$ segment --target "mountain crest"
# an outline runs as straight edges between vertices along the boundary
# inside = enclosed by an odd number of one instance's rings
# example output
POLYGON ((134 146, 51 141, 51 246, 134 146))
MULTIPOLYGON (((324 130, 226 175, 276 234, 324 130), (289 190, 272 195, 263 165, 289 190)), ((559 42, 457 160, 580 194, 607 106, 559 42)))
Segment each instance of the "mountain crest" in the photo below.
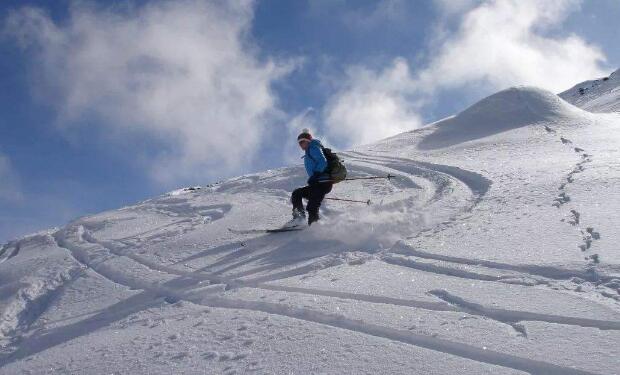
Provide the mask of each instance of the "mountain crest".
POLYGON ((571 120, 578 121, 584 117, 587 113, 562 100, 556 95, 546 90, 534 87, 524 86, 507 88, 481 100, 455 116, 440 121, 432 125, 436 130, 424 138, 418 146, 422 149, 431 149, 445 147, 495 134, 517 128, 551 120, 571 120))
POLYGON ((561 98, 574 105, 585 110, 598 113, 607 112, 620 112, 620 68, 612 73, 607 77, 587 81, 580 83, 565 91, 559 94, 561 98))

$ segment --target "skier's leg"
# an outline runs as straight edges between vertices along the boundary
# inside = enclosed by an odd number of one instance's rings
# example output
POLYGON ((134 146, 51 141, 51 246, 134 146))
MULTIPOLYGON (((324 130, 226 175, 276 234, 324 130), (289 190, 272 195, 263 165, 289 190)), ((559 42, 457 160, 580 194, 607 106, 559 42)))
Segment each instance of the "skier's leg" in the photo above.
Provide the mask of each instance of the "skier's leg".
POLYGON ((319 209, 322 201, 327 193, 331 191, 332 187, 332 183, 320 183, 310 187, 307 209, 309 215, 308 218, 308 224, 310 225, 314 222, 319 220, 319 209))
POLYGON ((303 198, 309 199, 310 187, 308 186, 305 187, 299 188, 294 190, 291 197, 291 202, 293 206, 293 210, 294 214, 296 210, 298 212, 300 213, 304 213, 303 198))

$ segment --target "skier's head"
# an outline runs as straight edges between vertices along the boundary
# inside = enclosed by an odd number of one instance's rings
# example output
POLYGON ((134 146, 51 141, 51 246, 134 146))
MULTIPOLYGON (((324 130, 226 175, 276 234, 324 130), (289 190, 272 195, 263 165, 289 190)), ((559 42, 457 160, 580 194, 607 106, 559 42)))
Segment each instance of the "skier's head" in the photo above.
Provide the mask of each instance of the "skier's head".
POLYGON ((298 143, 303 150, 307 150, 308 146, 312 140, 312 136, 307 128, 304 128, 297 138, 298 143))

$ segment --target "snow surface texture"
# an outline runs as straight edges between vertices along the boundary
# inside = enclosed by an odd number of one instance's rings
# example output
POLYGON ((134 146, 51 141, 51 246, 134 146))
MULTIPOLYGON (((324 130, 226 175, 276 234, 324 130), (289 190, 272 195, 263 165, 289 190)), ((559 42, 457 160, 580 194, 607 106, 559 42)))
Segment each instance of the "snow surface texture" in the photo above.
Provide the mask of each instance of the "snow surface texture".
POLYGON ((620 374, 620 232, 617 225, 620 206, 620 114, 586 112, 543 90, 520 86, 494 94, 459 114, 426 127, 342 154, 351 176, 396 175, 392 180, 362 180, 338 183, 330 196, 364 201, 371 197, 372 205, 327 200, 322 208, 323 220, 304 231, 273 234, 237 234, 227 229, 276 228, 288 219, 290 191, 305 180, 300 166, 239 177, 209 186, 183 189, 124 208, 76 220, 63 228, 39 233, 9 243, 0 248, 0 366, 2 374, 216 374, 251 373, 342 374, 347 373, 456 374, 620 374))
POLYGON ((576 106, 591 112, 620 112, 620 70, 617 70, 608 77, 598 79, 581 83, 576 85, 572 88, 558 95, 568 102, 576 106))

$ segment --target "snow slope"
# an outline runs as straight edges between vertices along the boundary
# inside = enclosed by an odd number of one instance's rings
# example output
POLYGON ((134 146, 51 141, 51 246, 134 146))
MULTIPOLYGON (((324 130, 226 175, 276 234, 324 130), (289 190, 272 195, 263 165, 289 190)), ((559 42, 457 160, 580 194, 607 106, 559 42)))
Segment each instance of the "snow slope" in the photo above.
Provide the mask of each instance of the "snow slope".
POLYGON ((585 110, 592 112, 620 112, 620 69, 611 74, 610 76, 594 80, 583 82, 564 92, 558 95, 563 99, 572 104, 585 110))
POLYGON ((352 176, 395 174, 396 179, 351 181, 338 184, 329 196, 364 200, 372 198, 371 206, 326 200, 321 223, 301 232, 273 234, 235 234, 227 229, 275 227, 288 220, 290 191, 305 180, 300 165, 248 175, 200 188, 182 189, 124 208, 78 219, 57 230, 39 233, 4 245, 0 251, 0 366, 3 374, 85 373, 180 374, 286 373, 519 374, 620 374, 620 232, 617 227, 620 204, 620 114, 586 112, 545 91, 527 86, 504 90, 445 120, 342 154, 352 176))

